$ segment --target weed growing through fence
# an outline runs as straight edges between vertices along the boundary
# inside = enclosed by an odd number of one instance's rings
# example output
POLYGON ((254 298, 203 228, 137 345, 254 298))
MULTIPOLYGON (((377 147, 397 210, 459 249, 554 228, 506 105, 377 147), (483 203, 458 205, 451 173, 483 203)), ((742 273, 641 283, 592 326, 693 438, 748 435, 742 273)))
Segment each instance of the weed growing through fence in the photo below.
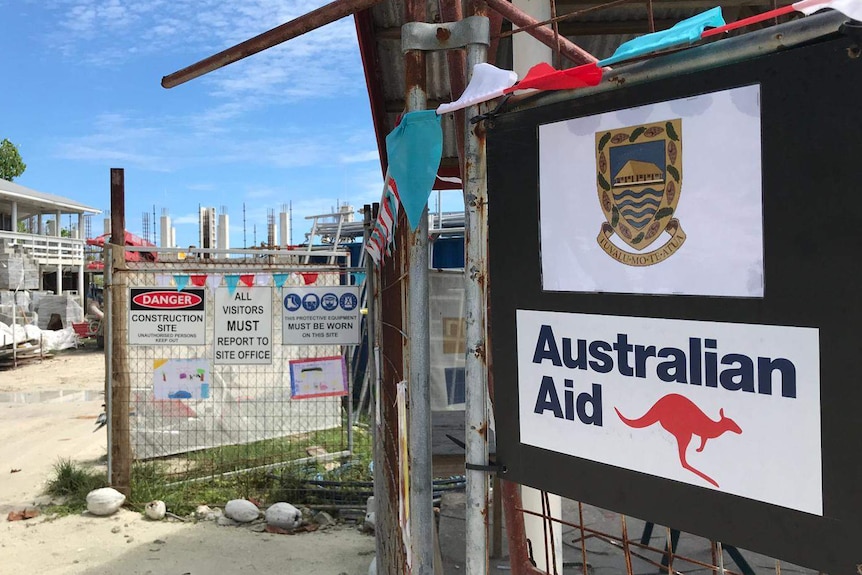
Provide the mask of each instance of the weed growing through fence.
POLYGON ((107 486, 108 482, 105 473, 85 467, 73 462, 69 459, 60 459, 54 464, 53 475, 47 483, 46 494, 62 499, 62 503, 50 506, 49 511, 63 515, 66 514, 79 513, 86 509, 86 496, 92 490, 107 486))
POLYGON ((189 515, 198 505, 223 506, 229 499, 248 498, 263 506, 279 501, 286 501, 296 504, 364 505, 365 499, 372 491, 372 454, 371 435, 366 426, 354 426, 354 448, 352 454, 341 454, 346 448, 343 428, 335 428, 239 445, 225 446, 193 452, 181 457, 173 457, 136 463, 132 470, 130 506, 137 510, 153 499, 164 500, 168 510, 178 515, 189 515))

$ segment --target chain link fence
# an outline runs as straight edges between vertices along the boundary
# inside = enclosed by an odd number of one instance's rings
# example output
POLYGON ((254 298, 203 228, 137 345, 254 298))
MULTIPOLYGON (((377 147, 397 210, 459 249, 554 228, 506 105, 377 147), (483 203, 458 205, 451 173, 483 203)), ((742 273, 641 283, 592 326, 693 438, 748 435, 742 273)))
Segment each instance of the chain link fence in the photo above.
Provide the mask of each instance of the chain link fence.
POLYGON ((131 460, 131 501, 140 504, 156 498, 165 500, 175 513, 186 512, 201 504, 221 504, 232 498, 251 498, 262 505, 281 500, 324 508, 363 507, 371 491, 371 432, 360 417, 351 427, 353 377, 361 383, 365 376, 349 368, 355 346, 286 344, 282 338, 284 298, 294 287, 350 285, 353 275, 342 267, 299 264, 299 257, 218 257, 177 259, 175 252, 164 252, 154 261, 127 262, 127 269, 113 269, 112 283, 124 285, 131 297, 169 292, 200 301, 196 312, 187 314, 185 326, 156 321, 164 315, 116 310, 130 318, 124 331, 114 330, 111 337, 124 341, 128 382, 127 430, 113 425, 112 433, 128 433, 128 456, 131 460), (160 329, 180 329, 180 336, 169 331, 164 338, 158 337, 160 329), (236 331, 236 337, 225 337, 225 324, 236 331), (141 342, 141 324, 152 338, 141 342), (310 389, 298 387, 312 381, 310 389))

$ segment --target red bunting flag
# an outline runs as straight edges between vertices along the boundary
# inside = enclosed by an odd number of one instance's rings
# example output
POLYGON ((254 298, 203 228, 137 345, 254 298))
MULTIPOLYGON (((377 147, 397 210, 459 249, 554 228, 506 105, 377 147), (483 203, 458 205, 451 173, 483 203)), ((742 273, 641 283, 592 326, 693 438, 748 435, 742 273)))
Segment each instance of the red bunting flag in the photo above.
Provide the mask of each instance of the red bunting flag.
POLYGON ((829 8, 836 10, 855 20, 862 19, 862 3, 857 0, 803 0, 778 8, 719 27, 704 32, 701 37, 706 38, 772 19, 797 11, 809 15, 819 10, 829 8))
POLYGON ((206 283, 207 275, 205 274, 191 274, 190 277, 190 281, 193 286, 198 287, 205 287, 206 283))
POLYGON ((542 62, 532 67, 524 78, 518 84, 505 90, 504 93, 508 94, 518 90, 532 89, 545 90, 555 90, 574 89, 598 85, 602 77, 602 70, 594 63, 587 64, 563 70, 557 70, 547 63, 542 62))
POLYGON ((317 279, 319 274, 314 272, 302 272, 301 275, 303 278, 305 285, 309 285, 315 283, 317 279))
POLYGON ((240 277, 240 282, 246 286, 251 287, 254 285, 255 275, 253 274, 241 274, 240 277))

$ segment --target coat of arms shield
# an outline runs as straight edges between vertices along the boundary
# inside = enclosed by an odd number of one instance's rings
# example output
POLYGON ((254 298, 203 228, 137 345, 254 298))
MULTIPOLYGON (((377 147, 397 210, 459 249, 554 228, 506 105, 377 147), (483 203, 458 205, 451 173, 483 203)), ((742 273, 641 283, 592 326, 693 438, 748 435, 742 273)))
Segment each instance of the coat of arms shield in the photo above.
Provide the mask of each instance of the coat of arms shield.
POLYGON ((674 216, 680 197, 682 185, 682 122, 680 118, 596 133, 597 188, 600 205, 607 221, 603 225, 598 240, 603 249, 612 257, 628 265, 644 266, 659 263, 674 253, 685 239, 678 221, 674 216), (642 252, 659 238, 665 230, 671 235, 671 241, 663 248, 642 256, 653 257, 630 257, 642 252), (609 241, 615 232, 626 245, 637 251, 633 253, 621 250, 609 241))

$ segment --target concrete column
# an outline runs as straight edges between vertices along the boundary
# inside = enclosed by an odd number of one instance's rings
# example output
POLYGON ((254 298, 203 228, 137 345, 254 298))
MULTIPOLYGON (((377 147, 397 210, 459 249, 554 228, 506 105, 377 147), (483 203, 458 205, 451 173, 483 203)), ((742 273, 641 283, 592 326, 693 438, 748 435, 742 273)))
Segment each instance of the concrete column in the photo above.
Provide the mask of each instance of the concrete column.
POLYGON ((18 208, 17 201, 13 201, 11 208, 11 227, 12 225, 11 231, 14 233, 18 231, 18 225, 17 227, 18 217, 18 208))
POLYGON ((84 213, 78 214, 77 231, 77 238, 82 240, 85 239, 84 218, 84 213))
MULTIPOLYGON (((519 78, 523 78, 532 66, 541 62, 552 63, 553 50, 526 33, 522 32, 513 35, 513 67, 519 78)), ((546 0, 513 0, 513 5, 540 22, 550 18, 550 3, 546 0)))
POLYGON ((82 263, 78 267, 78 271, 77 286, 79 297, 79 301, 81 305, 84 310, 84 314, 86 315, 86 307, 85 286, 84 277, 85 265, 82 258, 82 263))
POLYGON ((56 212, 55 227, 55 236, 57 237, 61 237, 61 213, 59 210, 56 212))
POLYGON ((37 217, 37 227, 36 234, 38 235, 42 235, 43 233, 43 222, 42 215, 40 212, 37 217))
MULTIPOLYGON (((543 572, 554 573, 563 573, 563 557, 562 524, 558 522, 551 522, 550 526, 546 525, 546 519, 525 512, 524 521, 526 536, 530 541, 534 560, 538 569, 543 572)), ((562 519, 562 500, 560 496, 548 493, 548 508, 543 510, 541 491, 522 485, 521 489, 523 506, 525 510, 541 513, 556 519, 562 519)))
POLYGON ((57 264, 57 276, 56 289, 55 291, 56 295, 62 295, 63 291, 62 282, 62 274, 63 268, 62 264, 57 264))

